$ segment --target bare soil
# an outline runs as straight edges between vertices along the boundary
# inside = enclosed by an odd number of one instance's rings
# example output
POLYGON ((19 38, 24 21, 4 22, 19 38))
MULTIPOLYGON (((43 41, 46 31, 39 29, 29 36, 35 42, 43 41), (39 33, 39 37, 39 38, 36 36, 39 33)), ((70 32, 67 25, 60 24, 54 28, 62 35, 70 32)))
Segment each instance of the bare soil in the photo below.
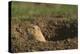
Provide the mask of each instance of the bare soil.
POLYGON ((11 18, 11 47, 10 52, 14 52, 12 53, 17 52, 27 52, 42 51, 47 51, 60 50, 73 49, 77 49, 78 47, 78 30, 77 32, 78 28, 77 26, 78 26, 77 20, 69 21, 65 20, 67 19, 60 16, 56 17, 58 16, 53 17, 55 16, 37 16, 35 17, 34 15, 34 19, 33 19, 30 21, 26 19, 17 20, 13 18, 12 20, 11 18), (35 24, 39 26, 43 34, 47 41, 46 43, 37 41, 32 39, 29 39, 30 36, 29 36, 27 32, 28 26, 31 24, 35 24))

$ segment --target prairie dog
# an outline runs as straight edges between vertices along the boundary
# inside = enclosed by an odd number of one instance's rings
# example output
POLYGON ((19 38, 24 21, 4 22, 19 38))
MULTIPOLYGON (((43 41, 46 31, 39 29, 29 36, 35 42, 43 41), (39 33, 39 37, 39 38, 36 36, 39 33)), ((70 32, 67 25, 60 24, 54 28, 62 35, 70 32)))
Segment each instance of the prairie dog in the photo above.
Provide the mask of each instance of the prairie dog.
POLYGON ((28 30, 28 34, 33 38, 38 41, 45 42, 46 42, 46 40, 42 33, 40 28, 39 27, 39 26, 31 24, 33 25, 29 26, 28 30))

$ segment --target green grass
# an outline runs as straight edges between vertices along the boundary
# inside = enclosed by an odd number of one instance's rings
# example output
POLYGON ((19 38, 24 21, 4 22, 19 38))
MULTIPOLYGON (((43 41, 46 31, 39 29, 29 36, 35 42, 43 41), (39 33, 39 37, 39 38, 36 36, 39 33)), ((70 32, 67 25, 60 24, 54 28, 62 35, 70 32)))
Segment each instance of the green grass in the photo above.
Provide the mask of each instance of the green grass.
POLYGON ((76 15, 77 13, 77 5, 56 5, 58 4, 45 5, 46 4, 43 5, 31 3, 21 2, 12 2, 12 9, 11 7, 12 13, 12 17, 19 17, 20 15, 20 17, 24 16, 24 17, 38 15, 47 15, 45 16, 50 15, 54 15, 52 16, 59 15, 64 15, 66 17, 71 16, 75 16, 73 15, 78 16, 76 15))

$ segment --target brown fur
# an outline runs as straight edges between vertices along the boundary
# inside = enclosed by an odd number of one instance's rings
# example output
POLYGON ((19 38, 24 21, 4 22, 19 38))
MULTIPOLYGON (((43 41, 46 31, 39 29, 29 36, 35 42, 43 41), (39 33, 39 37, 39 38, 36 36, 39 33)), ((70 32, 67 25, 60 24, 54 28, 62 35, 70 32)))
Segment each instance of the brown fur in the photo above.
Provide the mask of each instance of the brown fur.
POLYGON ((34 25, 33 24, 28 28, 28 32, 35 40, 43 42, 46 42, 46 40, 42 33, 40 28, 38 27, 40 26, 34 25))

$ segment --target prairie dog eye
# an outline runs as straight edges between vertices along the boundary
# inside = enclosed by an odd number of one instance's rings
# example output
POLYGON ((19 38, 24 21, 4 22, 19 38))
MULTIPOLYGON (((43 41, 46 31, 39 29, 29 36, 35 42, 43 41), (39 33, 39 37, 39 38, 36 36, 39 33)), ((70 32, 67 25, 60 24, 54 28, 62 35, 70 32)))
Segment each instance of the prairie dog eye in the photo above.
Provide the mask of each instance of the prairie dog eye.
POLYGON ((32 29, 35 29, 33 26, 32 29))

